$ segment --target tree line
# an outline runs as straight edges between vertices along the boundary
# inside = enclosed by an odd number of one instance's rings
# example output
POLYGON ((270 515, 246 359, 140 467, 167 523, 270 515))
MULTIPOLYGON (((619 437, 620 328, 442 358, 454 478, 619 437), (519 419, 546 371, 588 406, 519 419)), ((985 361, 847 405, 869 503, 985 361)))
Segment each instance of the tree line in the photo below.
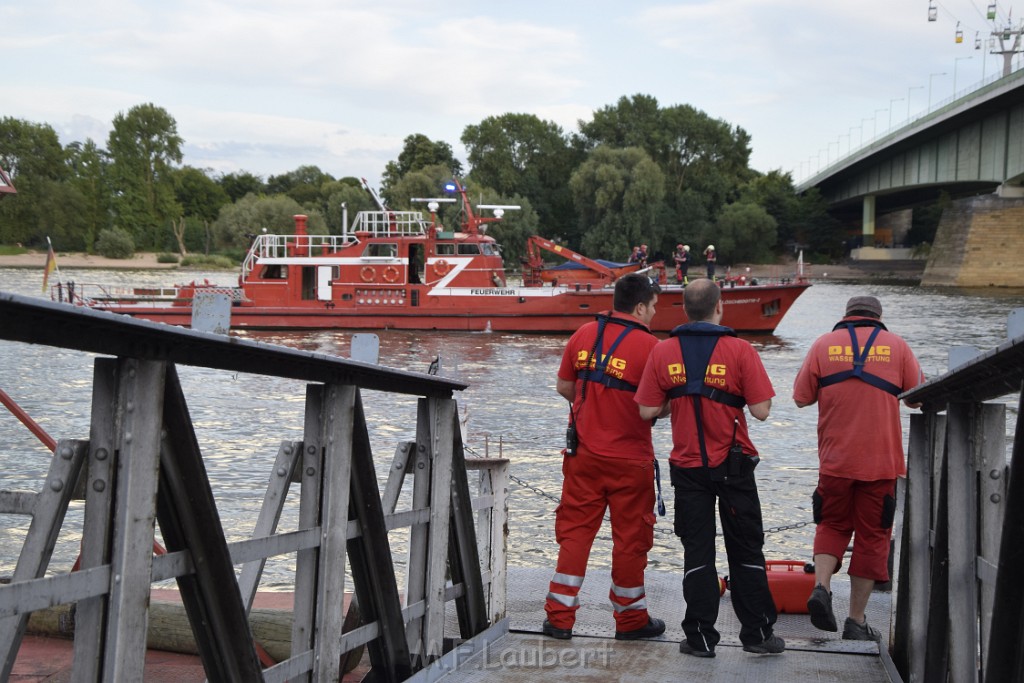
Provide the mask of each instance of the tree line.
MULTIPOLYGON (((490 229, 505 249, 507 265, 514 266, 524 253, 527 236, 538 233, 594 257, 625 261, 633 245, 647 244, 652 255, 667 257, 678 243, 688 243, 698 253, 713 242, 725 262, 766 262, 799 244, 821 258, 842 255, 844 232, 815 190, 797 196, 790 174, 779 171, 761 173, 749 168, 750 138, 746 131, 685 104, 662 107, 653 96, 637 94, 594 112, 590 121, 579 121, 579 132, 565 133, 558 125, 529 114, 509 113, 466 126, 460 140, 467 151, 467 170, 455 156, 449 143, 417 134, 408 135, 397 158, 385 166, 379 191, 391 209, 412 209, 410 197, 437 196, 443 183, 457 174, 474 200, 523 206, 490 229)), ((311 232, 337 234, 357 211, 376 208, 356 175, 337 178, 309 164, 265 179, 247 171, 219 174, 184 164, 176 120, 164 109, 148 102, 116 115, 104 149, 91 139, 62 146, 52 126, 8 117, 0 119, 0 166, 8 171, 18 191, 16 198, 0 203, 0 244, 42 248, 48 235, 59 250, 92 252, 114 243, 127 243, 130 249, 241 256, 256 232, 291 233, 294 213, 308 214, 311 232)), ((458 222, 458 206, 443 204, 441 220, 450 226, 458 222)))

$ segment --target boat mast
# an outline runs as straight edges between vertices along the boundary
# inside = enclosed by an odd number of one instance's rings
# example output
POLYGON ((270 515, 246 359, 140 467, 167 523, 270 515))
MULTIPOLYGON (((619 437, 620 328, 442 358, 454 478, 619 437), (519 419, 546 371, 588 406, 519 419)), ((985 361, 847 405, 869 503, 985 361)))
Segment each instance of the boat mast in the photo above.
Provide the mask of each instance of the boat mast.
POLYGON ((506 210, 517 210, 522 208, 518 205, 480 205, 476 208, 493 210, 495 216, 491 217, 479 216, 474 213, 466 190, 456 177, 445 189, 450 192, 456 192, 461 196, 464 214, 461 223, 464 232, 468 234, 486 234, 486 224, 501 221, 506 210))
POLYGON ((378 207, 382 211, 387 211, 389 210, 384 203, 382 199, 374 189, 370 186, 365 178, 359 178, 362 182, 364 187, 369 193, 374 200, 378 207))

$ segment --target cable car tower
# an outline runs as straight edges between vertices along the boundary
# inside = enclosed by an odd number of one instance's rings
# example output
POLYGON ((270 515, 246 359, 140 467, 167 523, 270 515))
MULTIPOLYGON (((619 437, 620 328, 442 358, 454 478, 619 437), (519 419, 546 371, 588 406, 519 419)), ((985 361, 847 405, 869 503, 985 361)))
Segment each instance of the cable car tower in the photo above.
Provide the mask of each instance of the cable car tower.
POLYGON ((1015 55, 1022 52, 1022 34, 1024 34, 1024 26, 1013 27, 1012 23, 1008 20, 1007 25, 1001 30, 993 30, 990 44, 992 47, 990 54, 1001 54, 1004 60, 1003 77, 1010 75, 1012 68, 1012 60, 1015 55), (995 49, 995 42, 997 39, 999 43, 999 49, 995 49))

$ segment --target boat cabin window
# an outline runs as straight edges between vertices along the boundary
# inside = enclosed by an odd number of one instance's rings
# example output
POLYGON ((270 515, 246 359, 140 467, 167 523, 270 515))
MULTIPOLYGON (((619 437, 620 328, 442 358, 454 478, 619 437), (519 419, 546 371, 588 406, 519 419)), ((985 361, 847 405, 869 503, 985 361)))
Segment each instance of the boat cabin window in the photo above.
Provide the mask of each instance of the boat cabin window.
POLYGON ((500 249, 497 244, 486 243, 482 243, 481 246, 482 253, 485 255, 500 255, 500 249))
POLYGON ((437 255, 455 255, 455 245, 452 243, 438 243, 435 250, 437 255))
POLYGON ((265 265, 261 272, 261 279, 280 279, 284 280, 287 279, 287 266, 280 264, 274 264, 270 265, 265 265))
POLYGON ((467 254, 480 254, 479 244, 473 243, 458 244, 458 252, 460 255, 467 254))
POLYGON ((370 243, 364 248, 363 257, 384 257, 393 258, 397 256, 398 248, 397 243, 370 243))

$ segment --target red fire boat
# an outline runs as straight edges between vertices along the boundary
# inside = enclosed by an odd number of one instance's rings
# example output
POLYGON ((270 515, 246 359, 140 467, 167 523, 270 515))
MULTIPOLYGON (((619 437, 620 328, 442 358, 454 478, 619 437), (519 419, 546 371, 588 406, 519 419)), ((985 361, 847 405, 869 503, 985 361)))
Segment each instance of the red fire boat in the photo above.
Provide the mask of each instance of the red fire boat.
MULTIPOLYGON (((379 210, 359 212, 342 235, 308 235, 305 216, 295 216, 295 234, 258 234, 242 264, 237 288, 195 282, 175 287, 121 290, 95 285, 75 285, 73 303, 158 322, 190 326, 193 298, 198 292, 221 293, 231 296, 231 329, 278 330, 303 329, 386 329, 499 331, 547 333, 570 333, 599 313, 611 309, 615 278, 636 268, 619 269, 588 258, 541 237, 531 238, 521 282, 514 282, 506 273, 499 246, 486 228, 514 207, 495 205, 470 206, 465 189, 457 181, 453 184, 463 206, 461 226, 451 231, 436 221, 438 202, 452 199, 424 199, 430 212, 389 210, 371 189, 379 210), (539 248, 579 265, 586 276, 543 277, 544 265, 538 255, 539 248), (478 215, 480 209, 493 211, 491 216, 478 215)), ((797 298, 811 285, 799 270, 790 278, 737 286, 737 280, 723 281, 724 324, 746 333, 772 333, 797 298)), ((663 333, 686 321, 681 286, 664 284, 652 328, 663 333)), ((664 283, 664 267, 659 264, 643 270, 664 283)))

